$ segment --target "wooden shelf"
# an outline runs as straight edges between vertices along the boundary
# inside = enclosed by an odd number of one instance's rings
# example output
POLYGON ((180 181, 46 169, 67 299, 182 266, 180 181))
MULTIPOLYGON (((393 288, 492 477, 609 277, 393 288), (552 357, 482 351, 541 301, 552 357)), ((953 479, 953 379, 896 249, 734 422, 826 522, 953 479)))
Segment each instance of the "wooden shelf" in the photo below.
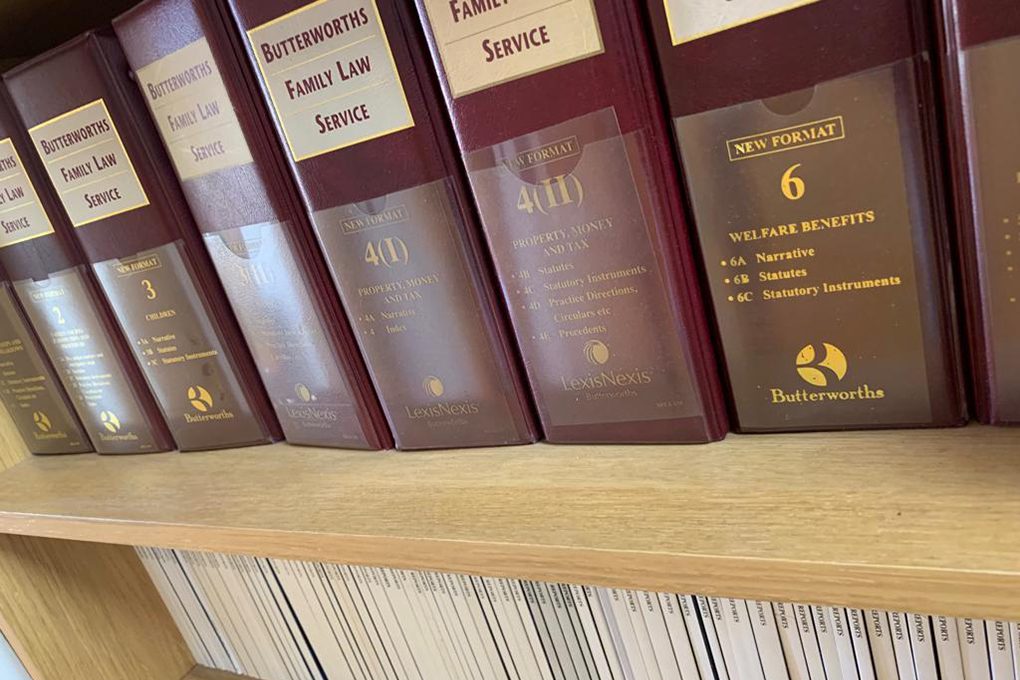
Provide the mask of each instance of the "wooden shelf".
POLYGON ((197 666, 181 680, 254 680, 248 677, 213 669, 207 668, 201 666, 197 666))
POLYGON ((473 573, 770 599, 1020 619, 1020 431, 975 427, 967 429, 770 436, 732 436, 722 444, 695 447, 627 446, 530 447, 415 453, 359 453, 275 445, 244 450, 126 457, 79 456, 29 459, 0 475, 0 533, 473 573))

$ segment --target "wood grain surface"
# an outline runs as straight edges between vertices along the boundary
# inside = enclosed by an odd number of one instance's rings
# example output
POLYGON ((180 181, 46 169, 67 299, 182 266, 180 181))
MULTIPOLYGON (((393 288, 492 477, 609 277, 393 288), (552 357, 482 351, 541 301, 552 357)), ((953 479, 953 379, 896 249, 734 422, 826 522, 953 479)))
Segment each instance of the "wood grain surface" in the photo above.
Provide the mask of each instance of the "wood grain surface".
POLYGON ((214 669, 207 668, 200 666, 196 666, 181 680, 253 680, 247 676, 243 676, 214 669))
POLYGON ((14 536, 0 536, 0 615, 6 635, 16 642, 15 649, 34 680, 102 679, 107 680, 178 680, 194 663, 178 631, 134 552, 130 547, 14 536))
MULTIPOLYGON (((193 661, 163 603, 132 548, 123 546, 0 535, 0 628, 33 680, 66 680, 70 678, 102 678, 106 680, 176 680, 193 661)), ((0 406, 0 471, 30 457, 6 410, 0 406)))
POLYGON ((5 407, 0 404, 0 472, 15 465, 29 455, 28 451, 15 426, 13 421, 5 407))
POLYGON ((547 446, 412 453, 361 453, 277 445, 232 451, 121 457, 82 456, 32 459, 0 476, 0 532, 96 541, 530 578, 673 591, 1020 619, 1020 538, 1015 530, 1020 509, 1020 431, 975 426, 966 429, 732 437, 710 446, 547 446))

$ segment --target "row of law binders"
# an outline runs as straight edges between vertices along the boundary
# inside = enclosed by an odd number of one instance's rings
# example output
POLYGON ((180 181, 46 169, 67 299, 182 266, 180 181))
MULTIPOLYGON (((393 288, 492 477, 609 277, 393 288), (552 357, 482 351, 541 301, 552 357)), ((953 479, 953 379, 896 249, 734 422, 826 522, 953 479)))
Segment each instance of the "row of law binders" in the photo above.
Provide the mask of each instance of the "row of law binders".
POLYGON ((532 443, 703 443, 742 432, 957 426, 977 418, 999 425, 1020 422, 1020 361, 1011 347, 1020 331, 1020 206, 1016 191, 1018 89, 1012 67, 1020 57, 1020 6, 1013 0, 780 0, 715 3, 684 0, 145 0, 116 19, 4 72, 0 120, 0 341, 15 347, 0 379, 0 394, 34 453, 131 453, 240 447, 285 439, 295 444, 365 449, 424 449, 532 443))
POLYGON ((328 564, 138 547, 137 551, 198 663, 262 680, 1020 680, 1020 631, 1015 623, 824 606, 650 592, 421 571, 328 564))

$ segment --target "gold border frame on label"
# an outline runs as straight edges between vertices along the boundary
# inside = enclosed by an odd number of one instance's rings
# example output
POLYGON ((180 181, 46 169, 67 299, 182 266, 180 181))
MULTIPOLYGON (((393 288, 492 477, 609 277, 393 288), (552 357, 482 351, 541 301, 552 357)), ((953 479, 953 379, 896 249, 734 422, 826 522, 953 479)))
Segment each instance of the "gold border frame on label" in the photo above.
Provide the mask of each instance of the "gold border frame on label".
POLYGON ((670 10, 670 0, 662 0, 670 34, 670 38, 673 46, 687 43, 740 26, 748 24, 815 3, 821 0, 798 0, 782 7, 757 15, 736 21, 732 23, 679 40, 677 38, 674 19, 670 10))
POLYGON ((12 154, 20 169, 20 174, 24 176, 28 187, 34 200, 29 202, 34 202, 39 208, 41 214, 46 221, 48 231, 24 237, 14 241, 0 245, 0 248, 4 248, 29 241, 44 236, 49 235, 54 233, 54 229, 50 218, 40 200, 37 191, 25 165, 16 148, 11 137, 0 139, 0 146, 6 143, 10 145, 12 154))
POLYGON ((727 157, 730 163, 749 159, 767 156, 814 146, 846 139, 846 130, 844 118, 842 114, 786 127, 743 136, 726 140, 727 157), (792 146, 735 158, 731 154, 731 143, 738 142, 774 134, 836 120, 839 121, 841 134, 837 137, 814 141, 796 146, 792 146))
MULTIPOLYGON (((57 122, 97 104, 101 106, 106 117, 109 122, 117 143, 124 155, 131 173, 142 195, 143 201, 139 203, 114 212, 91 218, 82 222, 75 222, 71 220, 75 229, 98 221, 122 214, 150 205, 145 187, 138 176, 130 157, 124 145, 115 122, 110 114, 103 97, 93 101, 66 112, 28 129, 30 136, 36 131, 57 122)), ((37 154, 47 169, 47 177, 52 185, 53 181, 49 177, 48 169, 50 165, 40 152, 39 145, 33 137, 32 142, 37 154)))
MULTIPOLYGON (((605 52, 605 46, 601 31, 601 25, 593 0, 588 0, 590 11, 594 19, 596 36, 598 40, 598 50, 568 58, 555 63, 542 66, 496 81, 467 90, 455 91, 452 82, 449 77, 449 70, 446 65, 445 43, 436 42, 439 47, 440 56, 443 62, 443 68, 450 86, 450 90, 454 98, 458 98, 548 70, 600 55, 605 52)), ((429 12, 429 5, 426 3, 426 12, 429 12)))
MULTIPOLYGON (((230 99, 222 73, 206 37, 202 37, 149 63, 135 72, 148 110, 178 179, 182 183, 201 178, 214 173, 221 172, 254 163, 250 145, 240 129, 236 109, 230 99), (172 150, 176 142, 172 142, 165 133, 163 127, 157 120, 158 116, 155 104, 148 92, 143 86, 143 72, 186 50, 193 49, 201 43, 209 54, 209 59, 214 75, 218 81, 217 85, 222 87, 226 104, 234 120, 218 123, 214 129, 230 126, 238 127, 238 134, 244 145, 247 160, 212 169, 204 169, 200 172, 183 177, 172 150)), ((189 132, 183 139, 195 132, 189 132)), ((181 91, 186 90, 182 86, 181 91)))
POLYGON ((247 31, 246 34, 261 76, 273 105, 279 125, 286 140, 288 149, 293 160, 298 162, 392 134, 415 126, 414 118, 407 102, 401 77, 394 59, 387 34, 378 11, 376 0, 369 0, 388 56, 390 65, 398 86, 405 111, 410 122, 369 136, 342 143, 333 147, 298 157, 295 153, 292 143, 268 78, 256 49, 254 34, 262 30, 331 0, 315 0, 315 1, 271 20, 247 31))

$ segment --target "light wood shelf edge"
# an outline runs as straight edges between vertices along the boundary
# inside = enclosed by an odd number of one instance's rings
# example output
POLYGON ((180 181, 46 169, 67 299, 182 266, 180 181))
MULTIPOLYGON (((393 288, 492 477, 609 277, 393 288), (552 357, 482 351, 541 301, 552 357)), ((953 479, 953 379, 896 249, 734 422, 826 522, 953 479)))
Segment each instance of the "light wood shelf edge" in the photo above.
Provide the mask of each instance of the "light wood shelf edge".
MULTIPOLYGON (((119 539, 106 529, 93 532, 95 524, 83 522, 73 529, 66 521, 48 531, 43 520, 33 526, 32 533, 59 538, 189 549, 291 559, 520 578, 578 584, 792 602, 798 602, 1020 621, 1020 572, 965 571, 698 555, 585 549, 528 545, 499 545, 446 541, 336 535, 306 539, 288 533, 230 530, 212 533, 204 530, 200 539, 182 540, 180 529, 146 526, 122 531, 119 539)), ((0 519, 0 532, 8 531, 0 519)))
POLYGON ((722 444, 703 447, 529 447, 420 453, 356 453, 276 445, 248 450, 118 458, 92 456, 30 460, 0 475, 0 532, 117 544, 163 546, 297 559, 458 572, 621 587, 1020 620, 1020 536, 1008 529, 1020 514, 1019 432, 972 426, 962 430, 814 434, 776 437, 731 437, 722 444))
POLYGON ((196 666, 180 680, 255 680, 249 677, 200 666, 196 666))

